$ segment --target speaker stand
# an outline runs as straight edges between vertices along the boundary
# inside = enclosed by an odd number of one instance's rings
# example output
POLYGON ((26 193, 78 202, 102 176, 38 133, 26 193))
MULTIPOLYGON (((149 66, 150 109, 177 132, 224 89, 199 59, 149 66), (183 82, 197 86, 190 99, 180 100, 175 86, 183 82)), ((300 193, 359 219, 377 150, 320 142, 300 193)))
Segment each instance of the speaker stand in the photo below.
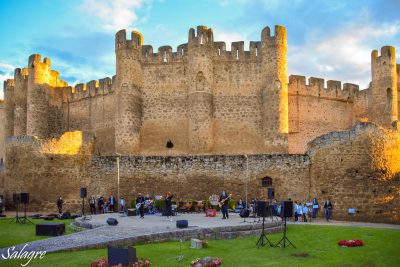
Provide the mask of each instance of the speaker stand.
POLYGON ((265 217, 263 217, 262 228, 262 233, 256 244, 258 249, 261 245, 262 247, 268 243, 269 243, 269 246, 272 247, 274 246, 271 242, 267 237, 265 233, 265 217))
POLYGON ((24 216, 22 217, 21 218, 19 222, 19 223, 24 224, 30 224, 34 225, 34 223, 30 220, 27 218, 26 211, 27 203, 24 203, 24 216))
POLYGON ((16 213, 15 217, 11 219, 9 223, 14 223, 12 222, 17 223, 21 223, 21 220, 19 216, 19 203, 17 203, 16 206, 16 213))
POLYGON ((284 227, 283 236, 281 240, 274 246, 277 247, 281 246, 282 248, 286 248, 286 240, 289 244, 287 246, 291 245, 295 248, 296 248, 294 244, 287 238, 286 233, 287 226, 286 225, 286 217, 284 217, 284 227))

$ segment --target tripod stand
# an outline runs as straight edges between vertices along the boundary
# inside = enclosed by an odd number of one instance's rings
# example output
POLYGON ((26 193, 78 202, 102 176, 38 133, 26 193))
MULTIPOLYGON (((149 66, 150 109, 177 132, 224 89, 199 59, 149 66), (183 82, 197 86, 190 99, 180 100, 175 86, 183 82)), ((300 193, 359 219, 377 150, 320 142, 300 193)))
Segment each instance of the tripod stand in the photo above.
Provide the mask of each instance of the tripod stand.
POLYGON ((286 237, 286 231, 287 227, 286 220, 288 218, 284 217, 284 227, 283 236, 281 240, 274 246, 276 247, 281 246, 282 248, 286 248, 286 241, 290 244, 287 246, 291 245, 295 248, 296 248, 292 242, 286 237))
POLYGON ((10 223, 14 222, 17 223, 21 223, 21 220, 19 216, 19 202, 15 203, 16 205, 16 216, 12 219, 11 219, 10 223))
POLYGON ((273 247, 273 245, 269 239, 267 237, 265 233, 265 216, 263 216, 262 227, 262 233, 256 244, 258 249, 261 245, 262 247, 267 243, 269 243, 270 247, 273 247))
POLYGON ((87 220, 91 220, 92 216, 91 218, 91 215, 85 215, 85 199, 86 198, 82 197, 82 217, 81 219, 82 221, 87 220))
POLYGON ((24 215, 25 216, 21 217, 20 216, 19 223, 24 224, 29 224, 29 223, 33 225, 34 223, 30 220, 27 218, 26 211, 27 204, 26 202, 22 203, 24 204, 24 215))

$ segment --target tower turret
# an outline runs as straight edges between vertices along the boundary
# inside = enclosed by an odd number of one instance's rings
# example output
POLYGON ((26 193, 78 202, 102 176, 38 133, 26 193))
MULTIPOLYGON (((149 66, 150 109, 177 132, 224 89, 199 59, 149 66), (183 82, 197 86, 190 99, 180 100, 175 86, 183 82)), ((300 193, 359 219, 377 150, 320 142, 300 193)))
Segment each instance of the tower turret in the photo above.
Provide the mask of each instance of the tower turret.
POLYGON ((13 136, 14 134, 14 80, 10 79, 9 79, 5 81, 4 82, 4 97, 5 123, 5 136, 13 136))
POLYGON ((390 127, 392 123, 398 120, 398 86, 397 82, 398 82, 396 66, 396 59, 395 48, 390 46, 385 46, 381 48, 381 54, 379 57, 377 49, 371 52, 371 69, 372 73, 371 98, 372 105, 370 110, 371 116, 371 120, 376 123, 383 126, 390 127))
POLYGON ((213 109, 213 63, 212 59, 213 43, 213 34, 212 29, 208 29, 204 26, 197 26, 197 37, 193 28, 189 30, 188 51, 188 85, 189 129, 189 147, 192 152, 203 153, 211 151, 213 146, 213 129, 212 125, 213 109))
POLYGON ((39 137, 40 138, 44 138, 48 136, 48 103, 46 95, 46 91, 49 85, 51 75, 50 72, 50 67, 51 63, 49 58, 44 58, 42 63, 40 54, 34 54, 29 57, 28 68, 28 76, 27 99, 27 119, 26 134, 39 137))
POLYGON ((27 111, 27 94, 28 80, 27 82, 28 76, 28 69, 26 68, 21 69, 17 68, 14 73, 14 79, 15 83, 14 94, 15 103, 14 116, 14 135, 17 136, 22 135, 26 135, 27 111))
POLYGON ((143 81, 141 65, 141 49, 143 42, 143 36, 138 32, 132 31, 131 36, 131 40, 126 40, 126 31, 122 30, 116 33, 115 41, 116 61, 116 85, 117 103, 118 111, 116 115, 115 145, 116 153, 125 154, 130 154, 139 152, 140 146, 139 139, 140 129, 142 122, 142 91, 143 81))
POLYGON ((287 70, 287 48, 286 29, 281 26, 275 26, 275 36, 271 36, 269 27, 264 28, 261 35, 262 74, 263 79, 262 96, 262 124, 266 149, 268 152, 277 153, 287 153, 288 149, 288 93, 287 70))

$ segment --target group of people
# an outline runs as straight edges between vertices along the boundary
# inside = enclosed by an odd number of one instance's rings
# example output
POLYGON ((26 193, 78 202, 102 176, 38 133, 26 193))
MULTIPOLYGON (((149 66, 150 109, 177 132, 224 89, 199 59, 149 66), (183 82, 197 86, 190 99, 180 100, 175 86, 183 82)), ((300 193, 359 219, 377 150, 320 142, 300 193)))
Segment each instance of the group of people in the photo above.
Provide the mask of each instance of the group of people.
MULTIPOLYGON (((110 212, 114 212, 116 211, 115 206, 116 208, 117 201, 113 195, 112 195, 107 199, 103 197, 105 196, 99 196, 96 201, 95 195, 91 195, 89 199, 90 212, 92 215, 97 214, 102 214, 110 212), (97 210, 96 207, 96 203, 97 205, 97 210)), ((59 214, 62 214, 62 210, 64 202, 62 196, 59 196, 56 203, 59 214)), ((120 211, 124 211, 126 206, 125 198, 121 197, 120 198, 119 204, 118 206, 120 211)))
MULTIPOLYGON (((151 211, 154 207, 154 202, 150 198, 148 193, 146 196, 147 197, 143 197, 141 193, 139 193, 136 199, 136 208, 141 219, 144 219, 144 214, 146 202, 148 204, 149 208, 151 211)), ((172 221, 173 212, 172 209, 172 201, 173 195, 170 191, 165 194, 165 200, 164 198, 165 204, 165 214, 167 218, 168 221, 172 221)), ((157 199, 161 199, 163 197, 158 196, 157 199)))
MULTIPOLYGON (((295 220, 296 222, 302 219, 304 223, 308 221, 307 217, 308 218, 313 218, 313 219, 317 218, 319 209, 320 207, 318 202, 316 198, 315 198, 310 202, 302 203, 295 201, 294 204, 294 210, 295 220)), ((323 206, 324 210, 325 220, 329 222, 332 212, 333 205, 329 198, 324 202, 323 206)))

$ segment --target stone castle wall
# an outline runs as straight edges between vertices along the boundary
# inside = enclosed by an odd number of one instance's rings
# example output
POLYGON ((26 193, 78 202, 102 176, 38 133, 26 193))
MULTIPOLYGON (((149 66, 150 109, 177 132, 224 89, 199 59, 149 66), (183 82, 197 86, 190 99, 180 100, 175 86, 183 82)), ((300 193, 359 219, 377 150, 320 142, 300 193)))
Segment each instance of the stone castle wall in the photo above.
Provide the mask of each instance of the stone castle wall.
MULTIPOLYGON (((172 191, 178 200, 192 199, 197 200, 207 199, 211 194, 226 190, 233 193, 233 199, 244 198, 245 180, 248 176, 248 185, 249 197, 266 197, 266 189, 261 187, 261 178, 271 177, 277 200, 290 198, 304 203, 315 197, 322 203, 326 198, 330 198, 334 205, 334 218, 338 219, 371 221, 397 223, 399 219, 399 193, 397 189, 400 185, 400 132, 393 130, 385 130, 368 123, 356 125, 351 131, 335 132, 322 136, 311 143, 307 154, 299 155, 248 155, 248 173, 246 155, 177 156, 120 156, 120 193, 129 201, 135 198, 138 193, 163 194, 167 191, 172 191), (354 208, 359 212, 352 216, 347 213, 349 208, 354 208)), ((60 194, 65 198, 67 210, 78 212, 80 203, 79 194, 79 187, 87 187, 89 195, 117 196, 117 161, 115 156, 93 156, 86 150, 69 154, 55 154, 56 150, 50 147, 60 147, 59 143, 47 143, 31 137, 8 138, 7 153, 7 161, 12 163, 6 165, 5 194, 9 204, 13 192, 31 191, 31 209, 55 211, 55 201, 60 194)), ((79 134, 70 134, 60 141, 66 144, 74 140, 79 140, 79 134)))

